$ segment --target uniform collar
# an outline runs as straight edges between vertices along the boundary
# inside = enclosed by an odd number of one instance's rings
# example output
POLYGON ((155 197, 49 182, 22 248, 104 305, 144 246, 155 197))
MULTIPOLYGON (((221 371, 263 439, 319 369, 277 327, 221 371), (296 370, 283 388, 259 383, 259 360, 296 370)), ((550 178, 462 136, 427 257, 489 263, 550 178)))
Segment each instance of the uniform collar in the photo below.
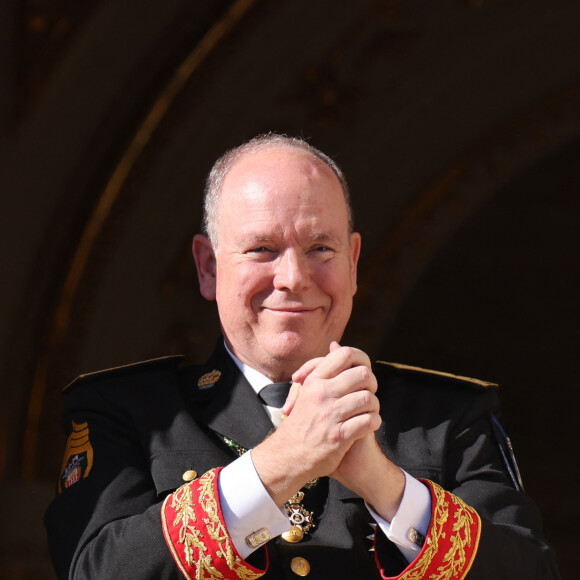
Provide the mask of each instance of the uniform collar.
POLYGON ((185 386, 189 394, 188 398, 191 402, 191 411, 197 420, 218 434, 232 439, 246 449, 254 447, 264 440, 272 429, 272 423, 256 394, 227 351, 222 339, 220 340, 212 356, 204 367, 189 367, 186 371, 185 386), (197 385, 200 376, 215 370, 220 372, 220 377, 213 386, 200 390, 197 385))
POLYGON ((266 386, 272 383, 272 380, 266 376, 242 361, 235 355, 230 350, 224 340, 223 344, 227 352, 240 371, 257 394, 266 386))

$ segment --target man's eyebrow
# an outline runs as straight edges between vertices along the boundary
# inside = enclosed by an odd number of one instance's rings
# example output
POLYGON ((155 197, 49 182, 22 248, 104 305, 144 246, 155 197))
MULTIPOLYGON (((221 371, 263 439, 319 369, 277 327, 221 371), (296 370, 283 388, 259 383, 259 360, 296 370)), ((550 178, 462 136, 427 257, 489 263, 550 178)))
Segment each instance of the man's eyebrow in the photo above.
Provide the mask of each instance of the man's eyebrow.
POLYGON ((309 239, 314 242, 327 242, 340 243, 340 237, 325 232, 321 232, 323 233, 319 233, 313 234, 309 239))
POLYGON ((242 240, 246 242, 252 243, 267 242, 272 241, 273 237, 268 235, 262 234, 249 234, 242 237, 242 240))
MULTIPOLYGON (((252 244, 267 243, 277 239, 277 235, 257 234, 250 233, 241 237, 243 243, 252 244)), ((341 241, 339 237, 327 232, 321 232, 310 235, 307 239, 311 242, 329 242, 338 243, 341 241)))

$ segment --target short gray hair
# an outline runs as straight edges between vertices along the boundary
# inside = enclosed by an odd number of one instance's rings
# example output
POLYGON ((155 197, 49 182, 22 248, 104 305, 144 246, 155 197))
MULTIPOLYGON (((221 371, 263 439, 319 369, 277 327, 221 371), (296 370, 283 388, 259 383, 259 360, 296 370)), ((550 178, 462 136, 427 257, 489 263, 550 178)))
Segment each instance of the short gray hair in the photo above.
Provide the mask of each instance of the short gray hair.
POLYGON ((219 198, 224 179, 235 164, 245 157, 268 148, 278 147, 301 150, 319 160, 331 170, 340 182, 347 208, 349 232, 353 232, 353 219, 348 184, 340 168, 330 157, 311 145, 303 139, 275 133, 269 133, 259 135, 237 147, 229 150, 216 161, 207 177, 204 192, 203 219, 203 229, 205 234, 210 240, 215 249, 218 245, 219 198))

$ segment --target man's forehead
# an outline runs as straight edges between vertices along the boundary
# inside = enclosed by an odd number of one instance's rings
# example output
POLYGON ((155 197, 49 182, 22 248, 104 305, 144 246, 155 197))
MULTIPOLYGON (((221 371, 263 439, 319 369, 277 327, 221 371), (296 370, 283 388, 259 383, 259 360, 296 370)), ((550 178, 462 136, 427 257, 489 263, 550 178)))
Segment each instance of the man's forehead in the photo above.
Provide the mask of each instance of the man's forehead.
POLYGON ((321 160, 309 152, 298 148, 273 144, 258 150, 249 152, 240 157, 230 168, 224 179, 224 187, 230 177, 236 177, 242 174, 250 177, 254 174, 258 175, 263 171, 283 166, 288 170, 295 171, 297 176, 306 173, 313 176, 318 175, 334 179, 339 186, 339 181, 332 170, 321 160))
POLYGON ((295 233, 302 240, 324 241, 333 239, 339 241, 349 230, 349 211, 341 183, 330 167, 310 153, 295 148, 274 146, 246 155, 231 167, 222 184, 219 219, 220 238, 227 234, 229 230, 239 241, 242 236, 253 242, 266 241, 287 235, 296 227, 295 233))
POLYGON ((260 199, 242 196, 234 207, 226 203, 225 223, 220 220, 221 237, 249 246, 273 243, 284 243, 292 240, 301 244, 328 243, 341 247, 348 236, 348 223, 346 209, 340 211, 335 203, 331 210, 315 196, 313 205, 307 202, 301 205, 295 198, 286 197, 287 204, 277 199, 278 203, 260 203, 260 199))
POLYGON ((264 151, 260 151, 237 162, 225 176, 221 192, 222 204, 222 212, 226 206, 232 211, 245 210, 259 213, 261 209, 268 211, 273 209, 271 203, 275 203, 279 209, 300 206, 308 206, 308 211, 317 214, 326 209, 329 204, 344 204, 345 212, 349 213, 341 184, 331 169, 322 162, 308 153, 288 148, 273 148, 264 151))

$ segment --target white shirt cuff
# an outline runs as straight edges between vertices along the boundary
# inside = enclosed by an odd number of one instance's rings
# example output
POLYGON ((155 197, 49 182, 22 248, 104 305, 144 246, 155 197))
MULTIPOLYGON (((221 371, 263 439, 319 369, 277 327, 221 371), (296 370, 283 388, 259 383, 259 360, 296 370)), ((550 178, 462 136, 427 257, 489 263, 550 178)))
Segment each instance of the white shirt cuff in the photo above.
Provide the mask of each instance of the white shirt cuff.
POLYGON ((390 523, 385 520, 367 504, 367 508, 389 540, 396 544, 398 548, 409 563, 417 557, 422 548, 408 539, 409 529, 414 528, 424 536, 426 536, 431 520, 431 496, 427 487, 404 471, 406 481, 402 501, 396 514, 390 523))
POLYGON ((249 451, 220 471, 218 482, 218 486, 223 516, 231 539, 241 558, 245 559, 255 550, 247 545, 246 537, 262 528, 267 528, 272 538, 292 528, 284 509, 278 508, 265 489, 256 471, 249 451))

